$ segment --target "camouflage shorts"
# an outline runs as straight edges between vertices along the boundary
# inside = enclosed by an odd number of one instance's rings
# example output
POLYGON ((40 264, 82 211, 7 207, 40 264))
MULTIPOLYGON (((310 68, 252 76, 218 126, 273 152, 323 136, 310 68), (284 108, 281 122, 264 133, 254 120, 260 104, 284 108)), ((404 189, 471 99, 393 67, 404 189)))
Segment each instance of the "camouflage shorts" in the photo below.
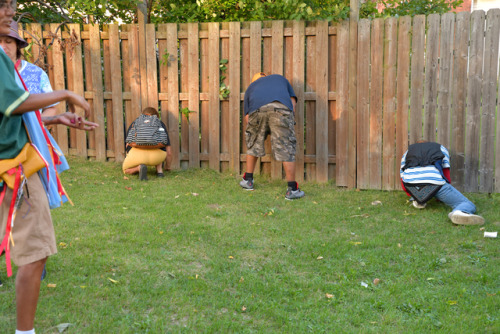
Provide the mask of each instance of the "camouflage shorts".
POLYGON ((281 103, 273 102, 262 107, 249 115, 246 133, 247 154, 258 157, 265 156, 265 139, 269 133, 271 136, 271 142, 274 158, 278 161, 292 162, 295 161, 296 145, 296 139, 294 127, 294 113, 281 103))

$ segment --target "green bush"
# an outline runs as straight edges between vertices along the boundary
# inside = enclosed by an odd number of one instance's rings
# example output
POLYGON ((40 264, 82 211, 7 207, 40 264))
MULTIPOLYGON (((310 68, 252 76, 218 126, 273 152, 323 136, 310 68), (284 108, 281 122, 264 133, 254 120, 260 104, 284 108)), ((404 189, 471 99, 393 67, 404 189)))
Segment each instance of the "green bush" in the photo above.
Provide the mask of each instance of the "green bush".
MULTIPOLYGON (((349 18, 350 0, 197 0, 150 0, 148 7, 149 19, 151 23, 217 22, 281 20, 320 20, 337 21, 349 18)), ((19 0, 19 12, 30 13, 23 21, 34 21, 43 23, 68 21, 81 22, 84 17, 91 16, 97 23, 110 23, 118 21, 125 23, 131 23, 137 20, 136 10, 139 0, 80 0, 46 1, 44 6, 40 6, 38 1, 19 0)), ((409 0, 403 1, 391 0, 367 1, 360 5, 359 12, 360 18, 367 18, 424 14, 426 15, 435 13, 442 14, 458 7, 464 1, 460 0, 409 0), (377 3, 383 4, 385 8, 382 13, 377 12, 377 3)))

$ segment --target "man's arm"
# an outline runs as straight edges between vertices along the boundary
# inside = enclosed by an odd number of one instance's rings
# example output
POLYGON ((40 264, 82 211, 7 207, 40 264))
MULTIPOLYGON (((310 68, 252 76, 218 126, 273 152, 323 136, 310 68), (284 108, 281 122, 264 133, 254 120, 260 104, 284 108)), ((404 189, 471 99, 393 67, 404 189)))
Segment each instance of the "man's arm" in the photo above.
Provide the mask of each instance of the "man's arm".
POLYGON ((98 124, 86 120, 80 116, 69 112, 65 112, 67 113, 60 114, 53 116, 42 116, 42 121, 45 125, 60 124, 70 127, 82 130, 90 131, 98 127, 98 124))
POLYGON ((23 114, 23 113, 41 109, 47 106, 52 105, 58 102, 66 101, 71 112, 74 113, 76 109, 74 107, 81 107, 85 113, 85 117, 89 117, 88 116, 90 112, 90 107, 86 100, 82 97, 70 91, 66 90, 60 90, 49 93, 37 94, 31 94, 28 98, 13 111, 13 114, 23 114))
POLYGON ((295 113, 296 106, 297 102, 297 98, 295 97, 291 97, 291 100, 293 107, 292 111, 295 113))

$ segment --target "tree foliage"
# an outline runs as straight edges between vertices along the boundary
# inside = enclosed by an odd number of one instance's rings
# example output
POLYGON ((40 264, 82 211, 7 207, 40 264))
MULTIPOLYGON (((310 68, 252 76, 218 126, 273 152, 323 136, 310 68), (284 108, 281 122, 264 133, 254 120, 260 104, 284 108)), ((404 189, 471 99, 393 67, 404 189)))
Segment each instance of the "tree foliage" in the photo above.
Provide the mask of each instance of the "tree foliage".
MULTIPOLYGON (((153 23, 182 22, 260 21, 267 20, 342 20, 348 18, 350 1, 346 0, 179 0, 65 0, 58 1, 25 0, 18 0, 19 10, 29 14, 23 21, 34 21, 43 23, 54 22, 82 22, 83 18, 100 23, 122 22, 126 23, 137 22, 137 6, 144 3, 146 8, 149 21, 153 23)), ((377 1, 366 0, 360 7, 360 17, 395 16, 440 13, 444 13, 460 5, 463 0, 378 0, 384 5, 385 9, 381 14, 376 10, 377 1)))

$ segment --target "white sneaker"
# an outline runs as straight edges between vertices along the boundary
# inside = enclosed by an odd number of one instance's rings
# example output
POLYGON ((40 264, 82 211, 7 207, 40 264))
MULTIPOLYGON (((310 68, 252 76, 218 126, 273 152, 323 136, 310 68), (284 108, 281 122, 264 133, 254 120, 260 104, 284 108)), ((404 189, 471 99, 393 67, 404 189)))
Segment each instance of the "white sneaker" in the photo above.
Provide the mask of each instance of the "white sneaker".
POLYGON ((426 207, 426 203, 422 204, 420 204, 415 200, 413 200, 412 203, 413 207, 417 208, 418 209, 424 209, 426 207))
POLYGON ((452 222, 453 223, 459 225, 480 225, 484 224, 484 218, 478 215, 471 214, 458 210, 456 210, 449 213, 448 216, 452 222))

